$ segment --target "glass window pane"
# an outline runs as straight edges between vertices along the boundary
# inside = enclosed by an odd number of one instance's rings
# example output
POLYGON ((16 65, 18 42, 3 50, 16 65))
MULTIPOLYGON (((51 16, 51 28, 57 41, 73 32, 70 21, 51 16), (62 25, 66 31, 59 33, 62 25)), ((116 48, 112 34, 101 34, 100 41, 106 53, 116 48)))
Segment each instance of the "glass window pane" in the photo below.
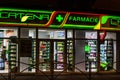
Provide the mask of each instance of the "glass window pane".
POLYGON ((21 28, 20 31, 20 38, 31 38, 29 37, 33 38, 36 38, 36 29, 34 28, 21 28))
POLYGON ((51 53, 50 49, 50 45, 51 45, 50 41, 40 41, 39 44, 39 70, 42 71, 50 71, 50 54, 51 56, 50 51, 51 53))
POLYGON ((38 34, 38 38, 43 39, 65 39, 65 30, 64 30, 50 29, 51 30, 47 29, 39 29, 38 34))
POLYGON ((75 71, 79 72, 79 70, 78 69, 82 70, 81 71, 89 72, 89 67, 91 66, 91 70, 92 72, 96 72, 97 70, 97 40, 76 40, 75 43, 75 53, 76 51, 75 58, 76 56, 75 63, 77 65, 74 65, 78 68, 77 70, 76 68, 75 71), (91 61, 91 65, 90 64, 91 61))
POLYGON ((18 36, 18 32, 17 28, 11 28, 13 27, 9 28, 7 27, 3 27, 1 28, 0 29, 0 37, 4 38, 2 37, 9 38, 11 36, 16 36, 17 37, 18 36))
POLYGON ((8 56, 8 51, 10 51, 8 48, 8 41, 10 40, 6 39, 0 39, 0 73, 8 73, 9 69, 9 67, 8 60, 11 58, 9 57, 8 56))
POLYGON ((73 38, 73 30, 68 30, 67 33, 67 38, 73 38))
POLYGON ((64 42, 60 41, 62 42, 54 42, 54 71, 63 71, 64 69, 64 63, 63 65, 64 61, 64 42))
POLYGON ((116 59, 116 40, 115 42, 116 38, 116 33, 110 32, 106 32, 105 40, 100 44, 100 70, 103 71, 111 71, 112 69, 112 71, 116 69, 116 63, 115 65, 116 59))
POLYGON ((75 30, 75 38, 81 38, 85 39, 83 38, 92 39, 97 39, 97 31, 93 31, 81 30, 75 30))
POLYGON ((68 71, 74 71, 74 62, 73 64, 74 60, 73 49, 73 41, 71 40, 67 40, 67 61, 68 71))
POLYGON ((31 73, 29 72, 35 72, 35 69, 36 65, 35 67, 36 61, 36 40, 32 39, 21 39, 21 45, 20 43, 21 48, 20 53, 21 51, 20 56, 20 72, 24 73, 26 72, 29 73, 27 72, 31 73))

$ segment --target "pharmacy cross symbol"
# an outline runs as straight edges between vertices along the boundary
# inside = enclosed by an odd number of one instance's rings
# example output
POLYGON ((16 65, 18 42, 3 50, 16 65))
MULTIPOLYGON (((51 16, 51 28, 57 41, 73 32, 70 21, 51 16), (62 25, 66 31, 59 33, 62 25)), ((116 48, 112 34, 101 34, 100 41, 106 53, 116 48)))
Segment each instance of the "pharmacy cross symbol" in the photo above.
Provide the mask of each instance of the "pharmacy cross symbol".
POLYGON ((64 19, 63 18, 61 15, 58 15, 56 18, 57 21, 60 22, 64 19))

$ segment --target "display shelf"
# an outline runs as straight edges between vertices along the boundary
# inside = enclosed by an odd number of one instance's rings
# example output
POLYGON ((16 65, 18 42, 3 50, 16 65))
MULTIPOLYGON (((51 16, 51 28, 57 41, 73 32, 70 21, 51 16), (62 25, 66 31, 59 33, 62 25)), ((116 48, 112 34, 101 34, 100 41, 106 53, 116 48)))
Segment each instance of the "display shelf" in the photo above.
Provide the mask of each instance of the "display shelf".
POLYGON ((68 70, 71 71, 73 70, 73 41, 72 40, 68 40, 67 43, 67 60, 68 66, 68 70))
POLYGON ((103 44, 100 45, 100 60, 101 64, 100 62, 101 70, 109 70, 113 69, 113 55, 114 57, 113 53, 114 55, 113 46, 113 40, 105 40, 103 44))
POLYGON ((41 70, 49 70, 50 69, 50 62, 49 64, 50 60, 50 42, 46 41, 40 41, 39 50, 39 63, 40 61, 39 67, 41 70), (48 68, 49 68, 49 69, 48 69, 48 68))
POLYGON ((64 59, 63 60, 64 47, 64 42, 55 42, 55 52, 54 56, 55 54, 54 62, 55 60, 54 64, 54 68, 58 70, 63 69, 63 65, 64 59), (58 63, 55 63, 56 62, 58 63))
POLYGON ((85 44, 86 42, 85 49, 85 62, 86 60, 85 64, 86 66, 85 67, 87 68, 85 68, 88 72, 90 67, 91 66, 91 71, 96 71, 97 69, 97 61, 96 63, 97 59, 97 41, 95 40, 86 40, 85 44), (89 62, 91 62, 91 65, 90 64, 89 62))
POLYGON ((16 63, 17 59, 17 44, 12 42, 9 40, 8 49, 8 57, 9 65, 9 69, 13 69, 17 67, 16 66, 17 61, 16 63))
POLYGON ((30 66, 29 71, 33 71, 31 70, 35 68, 36 56, 36 41, 34 40, 32 40, 32 53, 30 59, 30 64, 31 68, 30 66))

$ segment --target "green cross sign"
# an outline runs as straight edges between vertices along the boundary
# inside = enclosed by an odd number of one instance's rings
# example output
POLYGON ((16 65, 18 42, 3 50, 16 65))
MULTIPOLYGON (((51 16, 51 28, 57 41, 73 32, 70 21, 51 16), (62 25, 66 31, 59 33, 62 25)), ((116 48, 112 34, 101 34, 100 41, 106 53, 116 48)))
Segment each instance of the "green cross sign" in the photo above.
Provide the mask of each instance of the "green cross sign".
POLYGON ((61 22, 63 19, 64 18, 60 15, 59 15, 55 18, 59 21, 57 22, 61 22))

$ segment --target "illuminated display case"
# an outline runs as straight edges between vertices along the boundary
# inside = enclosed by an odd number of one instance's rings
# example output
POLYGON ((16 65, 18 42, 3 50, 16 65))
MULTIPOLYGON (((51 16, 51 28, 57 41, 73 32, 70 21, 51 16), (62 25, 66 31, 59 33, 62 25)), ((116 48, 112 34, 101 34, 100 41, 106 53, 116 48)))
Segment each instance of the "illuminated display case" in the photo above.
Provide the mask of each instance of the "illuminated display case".
POLYGON ((54 50, 54 69, 57 70, 63 70, 63 69, 64 65, 63 67, 64 58, 63 60, 64 50, 64 42, 54 42, 54 47, 55 45, 54 50))
POLYGON ((8 49, 8 55, 9 67, 10 70, 14 70, 16 68, 17 64, 16 65, 17 57, 17 44, 12 42, 9 40, 8 49))
POLYGON ((114 54, 113 47, 113 40, 112 39, 110 40, 105 40, 103 44, 100 45, 100 64, 101 70, 105 71, 103 70, 109 70, 113 69, 113 59, 114 55, 112 54, 114 54))
POLYGON ((91 71, 96 71, 97 69, 97 41, 95 40, 86 40, 85 53, 85 59, 86 63, 85 61, 86 65, 87 66, 85 66, 87 71, 89 71, 90 66, 89 62, 91 62, 91 71))
POLYGON ((46 71, 50 70, 50 42, 44 41, 40 41, 39 50, 39 63, 40 61, 39 68, 41 70, 46 71))
POLYGON ((67 43, 67 61, 68 65, 67 63, 68 69, 70 71, 72 71, 74 67, 72 66, 74 66, 73 61, 73 41, 72 40, 68 40, 67 43))

